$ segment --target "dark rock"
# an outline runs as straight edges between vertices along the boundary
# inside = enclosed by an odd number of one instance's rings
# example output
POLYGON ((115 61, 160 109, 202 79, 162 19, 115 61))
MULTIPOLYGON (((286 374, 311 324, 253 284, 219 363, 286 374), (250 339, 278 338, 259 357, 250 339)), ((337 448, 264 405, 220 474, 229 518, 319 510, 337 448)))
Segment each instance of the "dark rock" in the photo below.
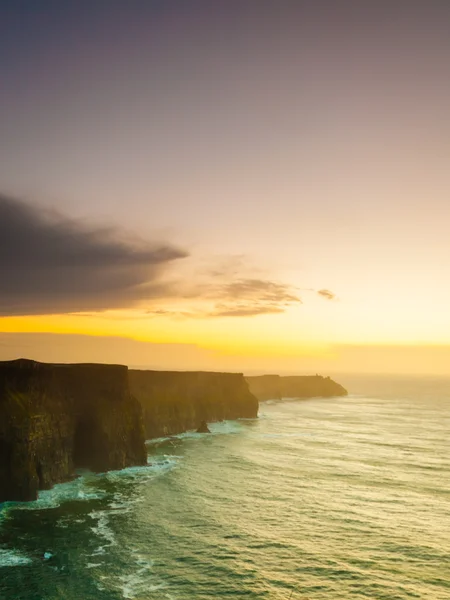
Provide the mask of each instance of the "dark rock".
POLYGON ((63 365, 45 364, 23 359, 0 363, 0 502, 11 500, 34 500, 39 490, 46 489, 57 483, 72 479, 76 468, 83 467, 96 471, 119 469, 133 465, 146 464, 146 451, 141 408, 137 400, 129 393, 127 367, 112 365, 63 365))
POLYGON ((258 400, 250 391, 243 375, 232 373, 148 371, 129 370, 130 391, 142 403, 146 435, 148 439, 171 435, 190 430, 195 430, 202 421, 214 422, 226 419, 249 418, 256 418, 258 411, 258 400))
POLYGON ((211 433, 206 422, 207 421, 202 421, 200 425, 197 430, 197 433, 211 433))

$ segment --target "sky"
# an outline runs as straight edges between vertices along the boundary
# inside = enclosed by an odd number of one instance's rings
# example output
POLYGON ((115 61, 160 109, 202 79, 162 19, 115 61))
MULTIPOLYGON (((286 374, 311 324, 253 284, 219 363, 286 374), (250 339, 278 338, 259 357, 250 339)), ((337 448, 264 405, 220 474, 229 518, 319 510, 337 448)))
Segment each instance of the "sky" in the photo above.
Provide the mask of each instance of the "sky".
POLYGON ((443 1, 243 0, 88 0, 0 0, 0 315, 0 360, 25 356, 39 360, 116 362, 161 368, 292 372, 375 372, 448 373, 450 353, 450 171, 447 166, 450 155, 450 3, 443 1))

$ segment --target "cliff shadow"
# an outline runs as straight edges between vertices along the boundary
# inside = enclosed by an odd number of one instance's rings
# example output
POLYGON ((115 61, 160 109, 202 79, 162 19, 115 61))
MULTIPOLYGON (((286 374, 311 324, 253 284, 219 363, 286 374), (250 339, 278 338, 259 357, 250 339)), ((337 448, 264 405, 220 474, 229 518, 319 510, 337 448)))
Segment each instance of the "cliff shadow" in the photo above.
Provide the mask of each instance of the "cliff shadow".
POLYGON ((75 426, 73 442, 73 464, 75 469, 82 468, 99 471, 105 468, 105 446, 103 442, 104 434, 102 430, 100 422, 95 418, 91 416, 82 416, 77 419, 75 426))
MULTIPOLYGON (((11 476, 11 467, 13 451, 13 444, 5 440, 0 439, 0 481, 7 481, 11 476)), ((0 503, 1 501, 1 492, 0 495, 0 503)))
POLYGON ((46 486, 46 485, 43 472, 42 464, 38 461, 36 463, 36 475, 38 479, 38 488, 39 490, 46 489, 50 486, 46 486))

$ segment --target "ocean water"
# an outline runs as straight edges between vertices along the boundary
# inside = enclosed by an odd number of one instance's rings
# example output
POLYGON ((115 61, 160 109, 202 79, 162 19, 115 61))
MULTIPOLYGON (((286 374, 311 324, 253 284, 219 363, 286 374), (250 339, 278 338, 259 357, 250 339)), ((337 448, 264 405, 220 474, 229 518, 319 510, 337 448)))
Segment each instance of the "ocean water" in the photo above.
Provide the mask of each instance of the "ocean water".
POLYGON ((287 600, 385 599, 394 600, 419 599, 448 600, 450 596, 450 385, 449 379, 341 378, 352 394, 346 398, 261 403, 259 419, 212 424, 212 434, 188 434, 148 443, 148 466, 99 475, 83 472, 77 480, 42 493, 37 502, 3 505, 0 509, 0 600, 121 600, 261 598, 287 600))

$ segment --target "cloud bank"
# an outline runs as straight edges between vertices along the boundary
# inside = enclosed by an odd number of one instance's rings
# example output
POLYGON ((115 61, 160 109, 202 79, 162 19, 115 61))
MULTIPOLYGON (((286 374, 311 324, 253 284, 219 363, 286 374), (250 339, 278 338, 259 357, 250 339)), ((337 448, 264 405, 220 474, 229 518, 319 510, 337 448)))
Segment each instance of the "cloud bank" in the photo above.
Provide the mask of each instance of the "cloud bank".
POLYGON ((95 228, 5 196, 0 196, 0 315, 10 315, 41 314, 104 310, 130 307, 143 300, 156 297, 161 298, 170 293, 169 285, 163 283, 162 276, 172 262, 187 256, 186 252, 169 243, 157 244, 137 244, 113 228, 95 228))
MULTIPOLYGON (((201 318, 242 317, 283 313, 288 307, 302 303, 295 287, 264 276, 258 269, 250 267, 243 256, 229 257, 225 263, 220 261, 205 273, 189 276, 169 276, 173 263, 189 256, 187 252, 170 243, 137 242, 120 230, 109 227, 94 227, 52 211, 43 209, 0 194, 0 316, 14 316, 77 313, 94 313, 139 307, 150 317, 201 318), (175 300, 176 310, 169 305, 175 300)), ((330 301, 336 296, 324 288, 316 293, 330 301)))

